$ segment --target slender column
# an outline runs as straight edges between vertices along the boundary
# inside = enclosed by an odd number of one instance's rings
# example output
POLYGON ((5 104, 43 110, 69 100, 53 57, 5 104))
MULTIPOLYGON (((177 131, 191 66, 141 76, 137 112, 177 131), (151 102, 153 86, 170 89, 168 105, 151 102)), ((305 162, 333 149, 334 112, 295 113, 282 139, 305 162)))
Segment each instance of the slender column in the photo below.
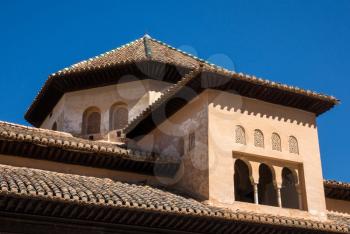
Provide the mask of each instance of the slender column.
POLYGON ((281 207, 282 207, 281 192, 281 187, 279 186, 277 186, 277 194, 278 206, 281 207))
POLYGON ((259 178, 259 169, 260 163, 256 162, 252 161, 254 162, 250 162, 252 171, 251 178, 251 182, 253 186, 254 190, 254 202, 255 204, 259 204, 258 188, 259 178))
POLYGON ((258 183, 254 183, 254 202, 255 204, 259 204, 258 189, 258 183))

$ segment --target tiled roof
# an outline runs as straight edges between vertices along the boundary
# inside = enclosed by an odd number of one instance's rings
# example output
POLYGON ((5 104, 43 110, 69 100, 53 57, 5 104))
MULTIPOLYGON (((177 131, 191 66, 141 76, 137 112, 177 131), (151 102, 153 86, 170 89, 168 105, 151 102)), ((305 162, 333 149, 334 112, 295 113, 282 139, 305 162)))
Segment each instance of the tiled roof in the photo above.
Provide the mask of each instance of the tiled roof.
POLYGON ((141 38, 120 47, 87 60, 82 61, 55 73, 51 74, 27 111, 25 116, 27 120, 35 126, 39 126, 46 116, 46 109, 51 110, 62 95, 66 92, 82 89, 86 87, 95 87, 118 82, 116 72, 112 68, 124 66, 129 66, 129 68, 118 68, 126 71, 141 72, 143 76, 152 77, 153 72, 158 72, 156 75, 158 80, 164 78, 164 64, 171 65, 177 67, 178 73, 182 68, 192 69, 202 64, 205 69, 219 75, 226 76, 238 81, 247 82, 253 85, 274 89, 296 95, 308 97, 327 102, 327 108, 316 114, 322 113, 340 102, 334 97, 275 82, 249 75, 228 70, 175 48, 165 43, 147 36, 141 38), (146 63, 145 62, 163 64, 163 66, 143 68, 143 65, 137 65, 136 68, 131 68, 131 64, 140 63, 146 63), (99 72, 103 78, 96 79, 99 72), (83 79, 87 83, 86 86, 82 85, 83 79), (37 107, 39 108, 42 113, 38 113, 37 107), (60 87, 57 91, 55 88, 60 87), (46 99, 44 104, 43 98, 46 99))
MULTIPOLYGON (((170 229, 169 223, 172 219, 171 225, 176 225, 176 216, 195 218, 202 220, 201 222, 185 223, 193 231, 195 226, 203 228, 207 225, 212 225, 218 222, 223 221, 228 225, 234 225, 240 222, 250 223, 252 229, 256 224, 276 227, 294 227, 288 231, 303 229, 309 231, 316 230, 320 232, 341 232, 346 233, 350 230, 344 225, 336 225, 331 222, 322 222, 278 216, 251 213, 238 210, 231 210, 213 207, 192 199, 146 185, 140 185, 124 183, 107 179, 59 173, 41 170, 0 165, 0 210, 19 213, 23 212, 47 216, 66 216, 72 218, 78 217, 97 221, 102 218, 105 222, 125 220, 126 214, 124 218, 117 219, 119 210, 127 210, 128 213, 141 211, 144 216, 147 212, 163 216, 159 225, 166 225, 170 229), (82 214, 73 206, 89 207, 89 213, 82 214), (53 207, 47 202, 54 202, 61 208, 53 207), (104 208, 113 209, 108 211, 103 216, 104 208), (29 204, 29 200, 35 200, 34 203, 29 204), (7 203, 12 199, 11 205, 7 203), (212 222, 207 222, 209 217, 212 222), (62 207, 62 203, 67 204, 62 207)), ((142 215, 138 216, 134 214, 128 221, 130 225, 136 217, 140 217, 136 220, 139 224, 142 215)), ((154 215, 149 215, 144 225, 150 225, 153 221, 154 215)), ((230 227, 226 226, 225 231, 219 233, 229 233, 230 227)))
POLYGON ((134 161, 138 166, 142 163, 165 165, 170 164, 178 164, 179 159, 171 156, 163 157, 160 155, 150 152, 144 152, 136 150, 122 148, 113 143, 87 140, 82 138, 74 137, 70 134, 62 132, 38 128, 31 127, 0 121, 0 154, 14 154, 19 156, 32 157, 39 157, 43 153, 43 159, 91 166, 113 168, 113 165, 117 164, 122 167, 123 162, 131 166, 134 161))
POLYGON ((327 215, 329 219, 334 221, 336 223, 340 225, 348 226, 350 229, 350 215, 342 213, 332 212, 328 212, 328 215, 327 215))
POLYGON ((324 183, 325 189, 325 193, 326 197, 337 199, 345 200, 349 200, 350 202, 350 183, 343 182, 332 180, 325 180, 324 183))
POLYGON ((133 61, 152 60, 192 68, 197 66, 201 63, 203 63, 210 67, 224 69, 218 66, 217 66, 171 46, 165 43, 146 35, 138 39, 122 46, 89 59, 79 62, 50 75, 55 76, 82 71, 83 70, 91 70, 108 66, 125 61, 133 61))
POLYGON ((338 104, 338 101, 335 97, 317 93, 309 90, 305 90, 300 88, 279 83, 256 77, 255 76, 241 73, 237 73, 224 68, 205 60, 173 47, 163 42, 150 37, 149 35, 145 35, 145 36, 115 49, 86 60, 80 62, 63 69, 51 75, 52 76, 75 72, 82 70, 91 70, 105 66, 109 66, 122 61, 134 61, 147 60, 149 59, 161 62, 168 63, 191 68, 197 67, 201 64, 209 70, 223 74, 233 76, 237 78, 245 80, 259 84, 294 92, 312 96, 316 98, 331 100, 338 104))

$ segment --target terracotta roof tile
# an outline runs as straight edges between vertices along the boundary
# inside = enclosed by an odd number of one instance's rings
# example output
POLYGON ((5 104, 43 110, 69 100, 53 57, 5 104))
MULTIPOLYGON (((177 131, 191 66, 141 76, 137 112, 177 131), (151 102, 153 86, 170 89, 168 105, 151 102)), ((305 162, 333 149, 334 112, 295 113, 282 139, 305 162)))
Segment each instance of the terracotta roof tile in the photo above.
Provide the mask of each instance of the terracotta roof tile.
MULTIPOLYGON (((125 183, 109 179, 105 179, 45 171, 41 170, 0 165, 0 200, 4 197, 13 197, 27 198, 46 201, 77 203, 83 206, 87 206, 92 205, 98 207, 113 207, 122 209, 127 208, 132 210, 155 211, 161 214, 168 214, 204 217, 209 218, 217 218, 221 220, 232 221, 239 221, 299 228, 304 228, 322 231, 349 232, 348 227, 330 222, 322 222, 285 217, 274 215, 267 215, 241 211, 224 209, 207 205, 193 199, 182 196, 146 185, 141 185, 125 183)), ((0 209, 5 207, 0 205, 0 209)))
POLYGON ((176 172, 179 164, 179 159, 170 155, 164 156, 151 152, 145 152, 121 147, 115 143, 94 141, 74 137, 70 134, 62 132, 44 129, 29 127, 0 121, 0 154, 11 155, 47 160, 93 167, 106 168, 106 169, 131 171, 146 174, 154 174, 154 168, 157 164, 157 173, 161 176, 168 176, 176 172))
POLYGON ((332 180, 326 180, 324 181, 325 193, 326 197, 331 198, 337 199, 346 200, 350 201, 350 183, 343 182, 332 180))
MULTIPOLYGON (((37 126, 42 122, 44 117, 37 113, 32 113, 38 104, 43 105, 41 99, 51 86, 55 86, 52 83, 58 82, 57 79, 62 79, 68 75, 90 72, 94 72, 104 70, 113 67, 129 64, 144 62, 156 62, 164 64, 169 64, 178 67, 184 67, 188 69, 192 69, 202 64, 204 68, 211 72, 230 77, 234 79, 245 81, 254 84, 289 92, 331 102, 333 106, 340 102, 334 97, 312 91, 271 81, 246 74, 231 71, 216 65, 173 47, 165 43, 147 36, 141 38, 113 50, 75 64, 50 75, 48 79, 40 91, 27 111, 26 116, 27 120, 37 126)), ((64 91, 60 90, 56 92, 58 96, 63 95, 64 91)), ((55 96, 56 99, 60 98, 55 96)))

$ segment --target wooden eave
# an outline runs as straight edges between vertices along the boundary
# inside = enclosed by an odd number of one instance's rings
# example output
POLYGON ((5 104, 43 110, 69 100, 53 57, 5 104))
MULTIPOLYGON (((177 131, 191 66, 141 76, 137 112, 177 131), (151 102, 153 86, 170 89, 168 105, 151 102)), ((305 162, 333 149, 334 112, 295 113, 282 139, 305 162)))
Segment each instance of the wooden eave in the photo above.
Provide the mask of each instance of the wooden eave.
POLYGON ((188 79, 188 74, 181 80, 165 91, 164 95, 137 117, 127 126, 125 130, 127 137, 132 138, 149 133, 154 128, 175 113, 205 89, 212 89, 235 93, 247 97, 257 99, 268 102, 300 109, 317 114, 318 115, 330 109, 335 105, 334 101, 290 92, 278 88, 268 87, 250 82, 246 80, 242 80, 238 75, 223 73, 206 69, 202 69, 201 73, 188 79))
POLYGON ((129 76, 134 77, 140 80, 149 79, 153 79, 172 83, 176 83, 181 77, 185 73, 189 71, 189 68, 161 63, 149 60, 140 60, 138 61, 125 61, 90 69, 81 70, 77 72, 67 73, 51 76, 48 79, 45 83, 42 89, 28 110, 25 115, 25 119, 35 127, 39 127, 55 106, 64 94, 64 93, 86 89, 106 86, 129 81, 127 78, 129 76))
POLYGON ((157 232, 176 233, 218 233, 227 234, 231 233, 242 234, 264 233, 285 234, 305 234, 328 233, 349 233, 346 227, 339 226, 332 224, 325 224, 309 221, 295 221, 278 222, 275 217, 261 217, 243 213, 225 217, 221 213, 213 214, 197 214, 192 211, 175 211, 171 209, 167 211, 162 207, 156 207, 152 208, 139 206, 138 204, 124 205, 115 206, 111 204, 80 202, 63 201, 59 199, 52 199, 43 195, 36 197, 32 195, 16 195, 1 192, 0 195, 0 218, 8 223, 17 224, 18 226, 1 225, 0 230, 5 231, 24 231, 22 224, 26 224, 27 231, 34 233, 32 228, 40 228, 43 224, 63 230, 73 230, 68 227, 78 230, 81 227, 88 225, 91 233, 99 233, 94 231, 97 227, 97 231, 107 230, 114 233, 124 233, 132 230, 139 233, 153 233, 157 232))

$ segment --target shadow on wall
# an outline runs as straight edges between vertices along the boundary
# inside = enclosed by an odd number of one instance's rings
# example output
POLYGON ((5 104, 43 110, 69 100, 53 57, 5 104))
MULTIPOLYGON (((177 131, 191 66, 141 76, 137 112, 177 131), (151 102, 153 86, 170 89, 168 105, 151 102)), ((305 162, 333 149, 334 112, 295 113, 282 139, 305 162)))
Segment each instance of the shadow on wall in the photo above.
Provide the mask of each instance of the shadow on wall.
POLYGON ((211 90, 210 95, 209 105, 217 109, 243 114, 250 115, 257 117, 282 121, 287 123, 291 123, 295 122, 299 125, 306 126, 312 128, 316 128, 315 114, 301 110, 270 103, 264 102, 260 100, 253 99, 241 96, 233 90, 223 92, 211 90))

